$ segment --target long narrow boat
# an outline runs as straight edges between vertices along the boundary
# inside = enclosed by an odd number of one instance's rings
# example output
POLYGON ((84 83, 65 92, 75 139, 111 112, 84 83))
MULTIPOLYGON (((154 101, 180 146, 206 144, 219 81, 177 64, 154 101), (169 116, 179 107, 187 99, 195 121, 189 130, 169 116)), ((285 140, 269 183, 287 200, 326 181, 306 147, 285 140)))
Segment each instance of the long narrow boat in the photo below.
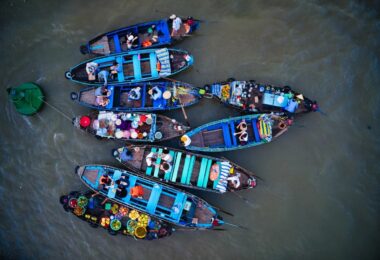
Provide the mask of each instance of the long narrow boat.
POLYGON ((181 227, 200 229, 210 229, 217 225, 221 225, 225 222, 219 218, 217 210, 208 203, 199 197, 164 184, 155 182, 145 177, 135 175, 127 171, 108 166, 98 165, 84 165, 86 166, 77 167, 76 172, 85 185, 91 189, 98 192, 111 200, 154 217, 181 227), (118 180, 122 180, 128 183, 126 196, 122 198, 116 195, 116 189, 112 184, 118 180), (104 185, 101 185, 101 178, 106 176, 112 180, 111 186, 106 191, 104 185), (132 196, 137 186, 141 192, 138 197, 132 196))
POLYGON ((220 193, 224 193, 227 191, 235 191, 252 188, 256 186, 256 180, 251 172, 226 159, 222 159, 201 154, 197 154, 177 149, 148 145, 140 145, 138 146, 122 147, 114 150, 113 154, 115 158, 129 169, 135 172, 173 184, 185 187, 220 193), (168 162, 171 166, 170 170, 166 172, 160 169, 160 163, 168 162), (147 166, 147 162, 151 157, 156 158, 156 165, 147 166))
POLYGON ((318 105, 316 101, 313 101, 305 97, 300 93, 293 90, 288 86, 280 87, 256 83, 254 80, 248 81, 237 81, 231 78, 224 82, 211 84, 204 87, 207 93, 215 97, 223 103, 243 111, 251 113, 260 113, 283 112, 293 114, 305 113, 318 110, 318 105))
POLYGON ((74 126, 100 138, 111 139, 115 139, 132 142, 152 142, 168 140, 179 136, 185 133, 190 128, 178 122, 174 119, 161 115, 146 113, 130 113, 118 112, 94 111, 90 114, 73 118, 73 122, 74 126))
POLYGON ((224 119, 212 122, 191 130, 181 137, 181 143, 186 149, 207 152, 217 152, 228 151, 246 148, 270 142, 273 139, 283 134, 288 128, 293 121, 285 116, 281 116, 269 114, 253 114, 243 116, 224 119))
POLYGON ((162 82, 152 82, 132 83, 120 86, 108 86, 108 90, 110 94, 106 105, 101 105, 98 100, 96 94, 97 86, 93 86, 80 90, 79 93, 72 92, 70 97, 81 105, 98 110, 125 111, 139 111, 143 112, 152 111, 159 111, 176 109, 192 105, 198 102, 202 97, 204 90, 196 88, 189 84, 181 82, 174 82, 164 81, 162 82), (131 90, 138 88, 141 96, 137 99, 130 99, 131 90), (152 89, 158 89, 161 91, 162 95, 153 99, 151 93, 152 89))
POLYGON ((128 236, 132 236, 137 239, 151 240, 163 238, 167 236, 170 236, 175 229, 169 224, 163 221, 157 219, 151 218, 145 214, 126 207, 118 203, 101 203, 106 199, 102 196, 97 196, 93 191, 81 192, 74 191, 60 197, 60 202, 65 210, 72 213, 82 220, 88 222, 90 226, 96 228, 100 226, 108 231, 112 235, 120 234, 128 236))
POLYGON ((200 21, 190 17, 186 19, 182 19, 183 23, 181 25, 179 31, 173 32, 172 28, 172 19, 165 19, 137 24, 119 29, 99 35, 80 47, 81 54, 108 55, 121 52, 153 47, 154 48, 160 47, 166 45, 170 45, 191 35, 200 25, 200 21), (127 45, 128 36, 134 38, 133 44, 127 45))
POLYGON ((116 54, 108 56, 94 58, 83 62, 73 67, 64 74, 66 78, 74 82, 87 85, 104 85, 105 83, 103 77, 99 78, 99 74, 104 72, 107 77, 107 83, 114 85, 121 85, 127 83, 148 81, 168 77, 186 69, 193 64, 193 57, 187 52, 183 50, 163 48, 161 49, 148 49, 116 54), (118 72, 113 79, 108 74, 112 66, 116 66, 115 71, 117 70, 118 72))

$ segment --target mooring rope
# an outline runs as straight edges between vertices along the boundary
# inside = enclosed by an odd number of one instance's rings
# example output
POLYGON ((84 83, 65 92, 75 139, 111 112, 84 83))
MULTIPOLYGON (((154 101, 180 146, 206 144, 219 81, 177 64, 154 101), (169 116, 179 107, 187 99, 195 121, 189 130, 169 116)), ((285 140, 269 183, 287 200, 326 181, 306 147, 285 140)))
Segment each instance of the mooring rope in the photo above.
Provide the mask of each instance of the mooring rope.
POLYGON ((59 113, 71 122, 72 122, 72 117, 71 119, 68 115, 61 111, 57 108, 47 102, 48 101, 43 100, 43 97, 39 97, 40 100, 52 108, 57 112, 59 113))

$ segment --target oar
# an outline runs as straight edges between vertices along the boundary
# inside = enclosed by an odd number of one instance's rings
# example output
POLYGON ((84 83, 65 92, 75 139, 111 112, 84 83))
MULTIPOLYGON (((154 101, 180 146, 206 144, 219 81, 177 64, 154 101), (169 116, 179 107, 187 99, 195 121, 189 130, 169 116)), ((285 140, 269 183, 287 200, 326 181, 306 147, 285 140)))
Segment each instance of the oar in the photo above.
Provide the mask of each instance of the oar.
POLYGON ((228 215, 233 217, 235 215, 231 213, 222 209, 219 207, 213 206, 213 207, 221 212, 222 212, 228 215))
MULTIPOLYGON (((166 16, 168 16, 168 13, 170 12, 166 12, 160 11, 156 9, 155 8, 155 12, 160 13, 166 16)), ((208 21, 197 19, 193 19, 196 20, 202 23, 206 23, 208 21)), ((176 15, 183 18, 185 17, 189 17, 184 15, 178 14, 180 15, 176 15)), ((218 22, 216 21, 210 21, 213 22, 218 22)))
MULTIPOLYGON (((188 117, 185 110, 184 105, 181 100, 179 94, 178 95, 178 99, 181 105, 181 109, 185 119, 187 126, 190 126, 190 124, 188 120, 188 117)), ((175 79, 165 78, 164 76, 164 79, 168 80, 175 83, 179 81, 173 80, 175 79)))
POLYGON ((250 230, 248 228, 243 226, 230 223, 226 222, 224 222, 224 224, 229 225, 234 227, 239 228, 246 230, 250 230))
POLYGON ((252 176, 259 180, 263 182, 265 182, 264 179, 259 176, 253 174, 250 176, 252 176))
POLYGON ((318 109, 316 111, 320 113, 325 116, 327 116, 327 113, 326 113, 321 110, 320 110, 319 106, 318 109))
POLYGON ((254 206, 252 202, 251 202, 247 199, 239 194, 235 192, 230 192, 233 194, 234 194, 248 204, 248 205, 253 206, 254 206))

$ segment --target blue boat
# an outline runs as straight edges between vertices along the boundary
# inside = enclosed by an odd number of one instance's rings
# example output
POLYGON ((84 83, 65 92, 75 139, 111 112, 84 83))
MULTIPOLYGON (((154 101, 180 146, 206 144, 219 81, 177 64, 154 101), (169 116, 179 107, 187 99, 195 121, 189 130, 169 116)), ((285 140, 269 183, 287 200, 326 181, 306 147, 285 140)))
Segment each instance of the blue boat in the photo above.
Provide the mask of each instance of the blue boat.
POLYGON ((241 149, 255 146, 267 143, 271 141, 286 132, 293 121, 286 116, 282 116, 271 114, 253 114, 219 120, 203 125, 188 132, 181 137, 181 145, 187 149, 205 152, 220 152, 241 149))
POLYGON ((86 165, 76 168, 76 172, 85 185, 91 189, 105 196, 111 200, 142 212, 154 217, 185 228, 202 229, 209 229, 224 223, 220 218, 216 209, 200 198, 196 196, 161 183, 157 183, 145 177, 139 176, 127 171, 108 166, 100 165, 86 165), (119 188, 126 191, 121 196, 118 192, 119 188), (121 187, 122 183, 126 183, 121 187), (138 190, 137 194, 134 190, 138 190))
POLYGON ((182 19, 182 23, 178 31, 173 31, 172 26, 172 19, 165 19, 142 23, 122 28, 106 33, 99 35, 80 47, 81 54, 109 55, 122 52, 147 48, 155 48, 167 45, 170 45, 191 35, 200 25, 200 21, 190 17, 186 19, 182 19))
POLYGON ((122 85, 126 83, 148 81, 168 77, 185 70, 193 64, 193 57, 187 52, 183 50, 163 48, 161 49, 150 49, 133 51, 125 53, 121 53, 103 57, 94 58, 83 62, 73 67, 65 73, 65 77, 70 80, 77 83, 96 86, 105 85, 122 85))
POLYGON ((132 83, 119 86, 115 86, 111 85, 107 87, 109 94, 108 98, 106 96, 107 103, 100 103, 96 93, 98 88, 102 88, 97 86, 92 86, 81 90, 77 93, 71 93, 71 99, 79 103, 79 104, 93 109, 100 110, 116 111, 133 112, 138 111, 143 112, 171 110, 192 105, 198 102, 202 97, 204 91, 186 83, 180 82, 175 82, 166 81, 162 82, 152 82, 132 83), (135 98, 131 98, 132 89, 138 89, 141 97, 135 98), (152 94, 153 89, 157 89, 160 94, 153 97, 152 94))
POLYGON ((221 102, 247 113, 269 113, 274 112, 279 113, 281 112, 289 114, 298 114, 318 111, 318 106, 317 102, 305 97, 300 93, 293 90, 288 86, 278 87, 267 84, 260 84, 253 80, 247 81, 237 81, 231 78, 226 81, 204 86, 207 93, 215 97, 221 102))

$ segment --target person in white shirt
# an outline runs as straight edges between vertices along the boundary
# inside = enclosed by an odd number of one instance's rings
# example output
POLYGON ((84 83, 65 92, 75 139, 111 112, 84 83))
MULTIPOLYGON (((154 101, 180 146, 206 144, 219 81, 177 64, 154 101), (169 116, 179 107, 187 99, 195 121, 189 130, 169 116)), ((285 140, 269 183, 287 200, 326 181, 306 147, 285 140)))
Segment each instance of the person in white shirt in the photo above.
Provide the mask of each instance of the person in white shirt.
POLYGON ((169 17, 172 21, 173 19, 172 26, 172 31, 171 36, 175 36, 177 34, 181 27, 182 23, 182 21, 180 17, 178 17, 174 14, 169 17))

